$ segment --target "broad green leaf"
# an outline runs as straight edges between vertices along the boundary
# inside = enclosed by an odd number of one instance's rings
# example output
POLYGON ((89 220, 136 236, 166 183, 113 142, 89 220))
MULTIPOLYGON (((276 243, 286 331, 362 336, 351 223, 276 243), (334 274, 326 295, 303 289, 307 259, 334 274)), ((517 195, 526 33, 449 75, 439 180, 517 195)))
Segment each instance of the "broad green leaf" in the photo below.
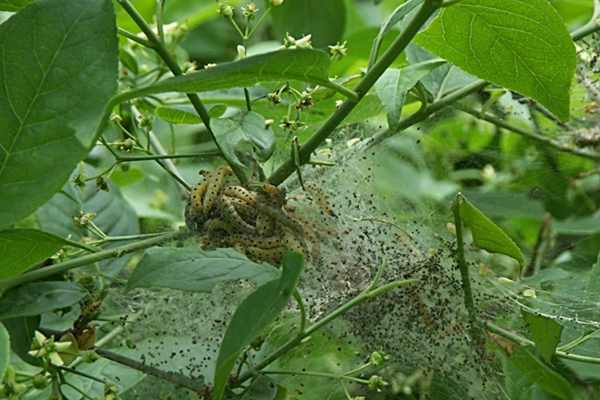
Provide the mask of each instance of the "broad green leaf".
POLYGON ((259 336, 268 325, 272 323, 286 306, 298 282, 303 266, 303 259, 301 255, 296 253, 287 253, 282 262, 282 275, 280 279, 269 282, 261 286, 241 303, 235 312, 228 326, 219 351, 215 370, 213 399, 219 400, 223 398, 230 373, 235 365, 236 361, 242 350, 259 336))
POLYGON ((591 235, 600 233, 600 219, 595 216, 586 216, 584 217, 576 218, 560 221, 553 224, 553 228, 557 233, 567 235, 591 235))
POLYGON ((326 52, 310 49, 286 49, 248 57, 238 61, 223 63, 201 71, 180 76, 169 78, 147 87, 132 91, 127 97, 130 97, 167 92, 183 92, 187 93, 212 91, 237 87, 249 87, 261 82, 289 80, 303 81, 335 89, 338 89, 328 78, 328 72, 330 60, 326 52))
POLYGON ((273 27, 276 35, 281 41, 288 33, 297 39, 308 34, 312 34, 312 42, 315 47, 325 48, 329 45, 333 45, 343 37, 345 31, 346 21, 346 7, 343 0, 286 0, 282 5, 272 8, 273 27))
POLYGON ((34 316, 57 309, 68 307, 76 303, 88 294, 81 286, 70 282, 59 281, 55 282, 45 281, 29 283, 7 291, 0 299, 0 320, 26 316, 34 316))
POLYGON ((467 199, 459 193, 458 198, 460 208, 460 212, 463 223, 471 229, 474 243, 479 247, 492 253, 498 253, 507 255, 515 259, 523 266, 524 260, 524 256, 520 249, 512 239, 497 225, 485 215, 467 199))
POLYGON ((203 123, 199 116, 195 113, 189 111, 167 106, 158 106, 155 110, 156 116, 172 124, 186 124, 190 125, 203 123))
POLYGON ((519 347, 512 355, 509 360, 510 364, 520 371, 523 377, 530 382, 537 384, 546 392, 553 395, 562 400, 573 400, 573 391, 570 384, 567 379, 549 366, 536 356, 533 347, 519 347))
POLYGON ((596 302, 600 297, 600 252, 597 259, 592 268, 587 284, 585 291, 585 296, 588 300, 596 302))
POLYGON ((13 12, 17 11, 26 6, 34 0, 0 0, 0 11, 8 11, 13 12))
POLYGON ((4 279, 19 275, 24 272, 29 268, 53 255, 66 244, 62 238, 42 231, 31 229, 14 229, 9 230, 0 231, 0 260, 2 260, 0 267, 0 279, 4 279))
POLYGON ((219 249, 208 251, 197 248, 180 248, 158 247, 148 249, 137 267, 130 277, 128 283, 128 288, 168 288, 188 291, 203 292, 210 292, 218 283, 235 280, 249 279, 260 284, 277 278, 278 271, 269 265, 254 263, 238 252, 231 249, 219 249))
POLYGON ((275 137, 271 129, 266 126, 265 119, 258 113, 252 111, 248 112, 241 112, 231 117, 215 119, 211 119, 211 126, 218 142, 223 151, 225 157, 229 162, 242 168, 247 169, 251 167, 253 159, 264 162, 269 159, 275 148, 275 137))
MULTIPOLYGON (((74 220, 82 212, 95 214, 93 221, 103 232, 110 236, 123 236, 139 234, 140 230, 137 215, 131 206, 123 197, 118 187, 107 181, 109 191, 107 192, 98 189, 93 181, 89 182, 81 189, 74 184, 73 180, 80 171, 78 167, 61 192, 57 193, 45 204, 37 210, 36 215, 40 228, 48 232, 77 241, 91 235, 87 230, 76 224, 74 220)), ((99 263, 103 273, 110 276, 117 274, 129 259, 129 255, 115 259, 104 261, 99 263)), ((99 171, 87 165, 84 169, 86 176, 95 176, 99 171)), ((114 242, 107 247, 120 246, 123 243, 114 242)))
POLYGON ((530 313, 522 309, 522 316, 527 325, 529 331, 539 354, 545 362, 550 363, 561 338, 563 327, 555 321, 549 318, 543 316, 530 313))
MULTIPOLYGON (((76 370, 82 373, 93 376, 108 382, 114 383, 119 393, 123 393, 143 380, 146 375, 142 372, 105 359, 101 359, 91 363, 83 363, 77 366, 76 370)), ((103 398, 105 387, 102 383, 74 374, 70 374, 69 378, 69 382, 81 389, 89 396, 93 398, 103 398)), ((88 400, 78 392, 69 387, 64 387, 64 392, 68 399, 73 400, 88 400)))
POLYGON ((12 318, 8 319, 4 319, 1 321, 4 325, 9 333, 10 338, 11 350, 24 361, 35 366, 39 364, 39 359, 35 358, 28 354, 32 343, 35 331, 39 328, 41 320, 41 316, 37 315, 36 316, 12 318))
POLYGON ((87 154, 94 139, 94 129, 101 119, 105 105, 117 88, 118 53, 114 12, 111 0, 48 0, 34 2, 0 25, 0 78, 3 83, 0 88, 0 179, 0 228, 10 225, 31 213, 60 189, 77 163, 87 154))
POLYGON ((540 102, 562 120, 569 119, 569 91, 575 70, 575 48, 568 32, 557 12, 547 0, 463 0, 450 7, 445 8, 426 30, 417 36, 416 43, 472 74, 530 97, 540 102))
POLYGON ((423 0, 408 0, 396 8, 383 23, 373 43, 369 58, 369 67, 371 67, 376 61, 384 39, 387 33, 397 24, 409 15, 412 11, 417 9, 418 6, 422 4, 423 0))
POLYGON ((405 102, 408 92, 423 78, 437 68, 446 63, 443 59, 435 59, 419 63, 410 65, 401 69, 388 69, 377 81, 375 87, 377 93, 388 115, 388 123, 391 128, 396 127, 400 121, 401 117, 401 112, 405 102))
POLYGON ((10 359, 10 341, 9 334, 7 330, 4 325, 0 321, 0 382, 3 380, 6 369, 8 367, 10 359))

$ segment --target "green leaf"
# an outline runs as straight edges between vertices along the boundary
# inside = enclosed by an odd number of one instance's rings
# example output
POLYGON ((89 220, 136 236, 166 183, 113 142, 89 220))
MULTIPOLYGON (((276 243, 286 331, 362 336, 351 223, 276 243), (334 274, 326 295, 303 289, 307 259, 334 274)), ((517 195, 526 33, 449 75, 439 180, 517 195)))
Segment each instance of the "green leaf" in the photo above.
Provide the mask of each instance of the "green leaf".
POLYGON ((17 11, 26 6, 34 0, 0 0, 0 11, 9 11, 13 12, 17 11))
POLYGON ((217 400, 222 400, 230 373, 235 365, 236 361, 242 350, 259 336, 267 326, 271 324, 286 306, 298 282, 303 266, 303 257, 299 254, 289 252, 282 261, 282 277, 278 280, 274 280, 261 286, 241 303, 235 312, 228 326, 219 351, 215 372, 213 398, 217 400))
POLYGON ((321 48, 325 48, 329 45, 333 45, 343 37, 346 25, 346 8, 343 0, 287 0, 281 5, 273 8, 272 12, 273 28, 277 37, 281 40, 288 33, 297 39, 308 34, 312 34, 312 42, 315 47, 321 48))
POLYGON ((0 87, 0 124, 3 130, 0 143, 0 227, 6 227, 31 213, 60 189, 77 163, 86 155, 95 139, 93 128, 98 125, 106 103, 116 90, 118 55, 114 12, 111 0, 47 0, 33 3, 0 25, 0 76, 3 83, 0 87))
POLYGON ((2 261, 0 268, 0 279, 4 279, 19 275, 24 272, 29 268, 53 255, 67 243, 63 239, 54 235, 34 229, 13 229, 9 230, 0 231, 0 258, 2 261))
POLYGON ((271 129, 266 126, 265 119, 258 113, 251 111, 249 112, 241 112, 231 117, 215 119, 211 119, 211 126, 218 142, 223 151, 225 158, 231 163, 243 169, 249 169, 252 165, 252 160, 255 159, 263 162, 269 159, 275 148, 275 137, 271 129))
POLYGON ((401 69, 388 69, 378 80, 375 86, 376 91, 388 115, 388 125, 393 128, 397 126, 401 118, 401 112, 405 102, 408 92, 422 79, 438 67, 446 63, 443 59, 434 59, 411 65, 401 69))
POLYGON ((596 261, 593 265, 590 274, 585 291, 585 297, 590 301, 597 301, 598 298, 600 298, 600 253, 599 253, 596 261))
POLYGON ((497 225, 485 215, 467 199, 462 194, 458 194, 458 199, 460 208, 460 212, 463 223, 471 229, 474 243, 479 247, 492 253, 497 253, 506 255, 515 259, 522 265, 524 262, 524 256, 520 249, 512 239, 497 225))
POLYGON ((172 107, 164 106, 157 106, 154 112, 155 112, 156 116, 172 124, 184 124, 191 125, 203 123, 197 113, 172 107))
POLYGON ((563 327, 552 319, 543 316, 530 313, 522 309, 522 315, 534 342, 535 342, 536 348, 539 354, 545 362, 550 363, 561 338, 563 327))
MULTIPOLYGON (((80 372, 100 379, 109 382, 114 383, 119 393, 123 393, 143 380, 146 375, 142 372, 105 359, 101 359, 91 363, 83 363, 77 366, 76 370, 80 372)), ((74 374, 69 374, 69 382, 81 389, 85 393, 93 398, 103 398, 105 391, 105 384, 74 374)), ((75 400, 81 399, 86 400, 81 394, 66 385, 63 389, 64 393, 68 399, 75 400)))
POLYGON ((286 49, 248 57, 238 61, 223 63, 201 71, 163 80, 153 85, 130 92, 132 97, 137 96, 167 92, 182 92, 187 93, 211 91, 239 87, 249 87, 261 82, 289 80, 296 80, 316 84, 338 90, 337 86, 328 79, 328 72, 330 60, 326 52, 310 49, 286 49))
MULTIPOLYGON (((439 99, 444 95, 453 91, 461 88, 475 81, 475 77, 466 73, 456 66, 451 64, 447 64, 435 69, 428 75, 424 77, 421 81, 426 89, 431 93, 434 99, 439 99)), ((429 52, 422 48, 412 43, 406 49, 405 53, 410 65, 437 58, 429 52)))
POLYGON ((11 339, 11 350, 24 361, 33 365, 38 365, 40 360, 28 354, 33 340, 34 334, 40 325, 41 318, 38 314, 37 316, 11 318, 9 319, 4 319, 1 321, 8 331, 11 339))
POLYGON ((557 233, 567 235, 591 235, 595 234, 600 233, 600 219, 596 216, 584 216, 586 217, 574 218, 557 222, 553 224, 553 228, 557 233))
POLYGON ((369 58, 369 66, 372 66, 376 61, 384 39, 387 33, 397 24, 405 18, 423 2, 423 0, 408 0, 396 8, 383 23, 373 43, 369 58))
POLYGON ((88 294, 83 288, 76 284, 69 282, 57 281, 59 282, 37 282, 29 283, 7 291, 0 299, 0 320, 25 316, 34 316, 57 309, 68 307, 76 303, 88 294))
POLYGON ((3 380, 6 369, 8 367, 10 359, 10 341, 9 334, 7 330, 4 325, 0 321, 0 382, 3 380))
MULTIPOLYGON (((109 192, 98 190, 94 182, 88 182, 82 190, 73 183, 73 178, 80 172, 78 167, 71 178, 59 193, 55 194, 49 201, 37 210, 36 215, 39 225, 44 231, 52 233, 62 237, 68 237, 76 241, 90 235, 86 229, 75 224, 74 219, 79 216, 81 211, 96 214, 93 221, 103 232, 110 236, 122 236, 139 234, 140 230, 137 215, 131 206, 123 197, 118 187, 107 181, 109 192)), ((126 256, 115 259, 101 262, 100 266, 104 274, 111 276, 119 272, 131 257, 126 256)), ((86 176, 94 176, 99 172, 87 164, 84 169, 86 176)), ((123 243, 115 242, 106 247, 118 246, 123 243)))
POLYGON ((557 397, 563 400, 571 400, 574 398, 571 386, 567 379, 560 374, 545 363, 535 355, 533 347, 528 346, 518 348, 509 359, 509 363, 521 372, 522 376, 527 380, 532 383, 538 384, 544 391, 557 397))
POLYGON ((463 0, 452 6, 445 8, 426 30, 417 36, 416 43, 472 74, 530 97, 538 101, 564 121, 569 118, 569 91, 575 70, 575 49, 570 36, 560 16, 547 0, 463 0))
POLYGON ((205 251, 199 248, 177 248, 160 247, 148 249, 137 267, 130 277, 128 283, 128 288, 167 288, 197 292, 209 292, 219 283, 235 280, 248 279, 260 284, 278 277, 278 271, 269 265, 254 263, 238 252, 232 249, 218 249, 210 251, 205 251))

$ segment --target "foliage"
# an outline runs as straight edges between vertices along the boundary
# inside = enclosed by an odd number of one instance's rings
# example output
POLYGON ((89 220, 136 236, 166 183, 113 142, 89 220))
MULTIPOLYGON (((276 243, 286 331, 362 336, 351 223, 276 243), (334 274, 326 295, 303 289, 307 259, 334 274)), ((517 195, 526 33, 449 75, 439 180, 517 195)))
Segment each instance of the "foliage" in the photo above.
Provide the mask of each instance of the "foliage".
POLYGON ((600 397, 600 314, 598 310, 600 250, 598 161, 600 157, 598 64, 600 0, 575 5, 566 0, 197 0, 0 0, 0 319, 0 398, 19 399, 324 399, 594 399, 600 397))

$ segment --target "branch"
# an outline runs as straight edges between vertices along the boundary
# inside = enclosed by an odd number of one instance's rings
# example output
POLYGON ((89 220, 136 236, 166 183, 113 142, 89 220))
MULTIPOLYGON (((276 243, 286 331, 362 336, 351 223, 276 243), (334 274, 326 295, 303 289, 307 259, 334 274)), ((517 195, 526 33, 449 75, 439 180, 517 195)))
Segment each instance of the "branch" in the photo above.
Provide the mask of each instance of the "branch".
POLYGON ((107 259, 118 257, 169 241, 186 237, 190 234, 186 231, 169 232, 163 235, 122 246, 106 250, 100 251, 84 256, 29 272, 19 276, 3 280, 0 280, 0 294, 4 291, 22 284, 47 278, 77 268, 107 259))
MULTIPOLYGON (((164 44, 131 3, 129 0, 117 0, 118 2, 138 26, 146 36, 152 47, 174 75, 178 76, 183 74, 183 72, 175 60, 168 51, 164 44)), ((188 99, 200 117, 216 146, 219 150, 221 154, 224 154, 223 150, 217 140, 215 135, 210 126, 210 117, 207 110, 197 94, 187 94, 188 99)), ((247 183, 246 178, 242 171, 235 165, 229 164, 242 184, 247 183)))
MULTIPOLYGON (((378 79, 393 62, 404 50, 421 28, 439 7, 441 4, 441 0, 425 0, 422 6, 406 28, 392 44, 379 60, 372 67, 358 85, 355 90, 358 95, 358 99, 347 99, 340 107, 321 127, 299 150, 300 159, 300 163, 306 164, 310 158, 311 153, 316 150, 321 143, 332 134, 332 133, 356 106, 378 79)), ((296 167, 294 160, 290 158, 271 175, 268 180, 271 184, 278 185, 286 179, 295 171, 296 167)))
POLYGON ((206 394, 208 386, 203 383, 203 378, 199 382, 196 380, 182 374, 173 372, 165 371, 138 361, 137 361, 114 352, 102 349, 95 349, 95 352, 100 356, 104 358, 142 372, 174 384, 191 390, 196 393, 202 395, 206 394))
POLYGON ((453 92, 437 101, 434 102, 424 107, 415 113, 401 120, 397 126, 393 128, 389 128, 382 132, 373 136, 367 145, 369 148, 406 129, 411 126, 423 121, 440 110, 465 97, 480 90, 489 84, 489 83, 483 80, 477 80, 460 89, 453 92))
POLYGON ((493 124, 499 127, 518 134, 527 138, 551 147, 562 152, 568 153, 576 156, 596 161, 600 161, 600 153, 584 151, 577 148, 558 143, 550 138, 526 130, 512 125, 499 118, 487 113, 482 113, 463 105, 457 104, 453 106, 459 110, 475 117, 493 124))

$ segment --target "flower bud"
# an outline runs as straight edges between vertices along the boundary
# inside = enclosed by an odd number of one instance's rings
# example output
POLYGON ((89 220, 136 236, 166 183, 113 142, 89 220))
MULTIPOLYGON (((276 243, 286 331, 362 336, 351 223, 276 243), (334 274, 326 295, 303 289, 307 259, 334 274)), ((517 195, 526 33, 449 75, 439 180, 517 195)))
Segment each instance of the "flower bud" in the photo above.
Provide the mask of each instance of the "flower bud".
POLYGON ((270 4, 275 7, 276 6, 281 6, 279 5, 283 4, 284 0, 270 0, 270 4))
POLYGON ((238 54, 237 58, 240 59, 246 58, 246 48, 242 45, 238 45, 237 48, 237 54, 238 54))
POLYGON ((234 11, 233 7, 227 4, 220 4, 220 6, 218 12, 222 15, 229 18, 229 17, 233 17, 234 13, 234 11))

